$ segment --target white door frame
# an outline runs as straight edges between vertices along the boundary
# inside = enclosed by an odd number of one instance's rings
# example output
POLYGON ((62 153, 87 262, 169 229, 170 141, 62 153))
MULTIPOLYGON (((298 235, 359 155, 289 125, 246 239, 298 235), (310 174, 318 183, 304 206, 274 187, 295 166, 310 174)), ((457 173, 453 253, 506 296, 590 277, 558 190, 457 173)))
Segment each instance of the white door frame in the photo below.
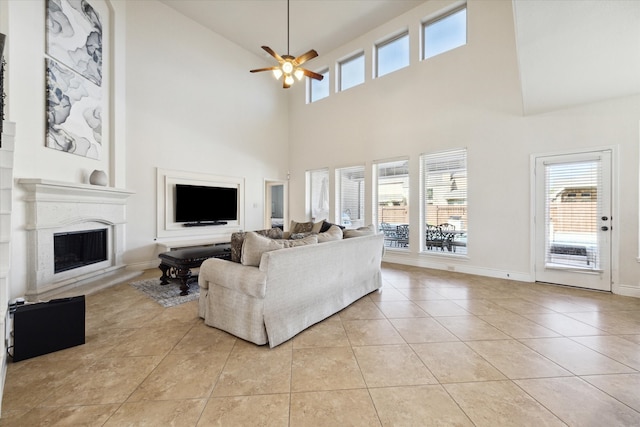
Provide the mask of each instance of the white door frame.
POLYGON ((610 290, 616 293, 616 286, 619 282, 619 251, 620 225, 618 221, 619 203, 619 196, 618 153, 617 146, 602 146, 593 148, 586 150, 582 150, 539 153, 531 154, 530 159, 530 269, 532 281, 536 281, 536 252, 537 248, 536 233, 536 212, 537 208, 536 191, 536 163, 539 158, 547 157, 581 155, 606 151, 610 151, 610 174, 611 204, 610 208, 611 214, 611 223, 613 226, 609 232, 610 246, 610 279, 611 283, 610 290))
POLYGON ((264 198, 265 202, 264 207, 264 228, 271 228, 271 191, 272 187, 282 185, 283 187, 283 224, 285 229, 288 229, 289 219, 288 192, 288 181, 284 180, 271 180, 265 179, 264 194, 264 198))

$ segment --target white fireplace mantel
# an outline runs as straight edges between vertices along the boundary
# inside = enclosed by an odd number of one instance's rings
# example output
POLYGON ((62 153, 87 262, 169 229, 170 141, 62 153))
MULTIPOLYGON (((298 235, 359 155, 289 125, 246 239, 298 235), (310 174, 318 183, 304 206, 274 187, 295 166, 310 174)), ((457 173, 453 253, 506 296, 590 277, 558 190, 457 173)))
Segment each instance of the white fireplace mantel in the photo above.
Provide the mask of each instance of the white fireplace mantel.
POLYGON ((27 292, 25 296, 30 300, 39 300, 58 295, 124 269, 122 258, 124 248, 127 200, 134 192, 123 189, 34 178, 21 178, 16 181, 25 191, 26 213, 26 222, 25 227, 28 232, 28 257, 27 292), (58 273, 54 273, 53 242, 55 233, 95 229, 101 227, 108 228, 108 257, 106 261, 58 273))

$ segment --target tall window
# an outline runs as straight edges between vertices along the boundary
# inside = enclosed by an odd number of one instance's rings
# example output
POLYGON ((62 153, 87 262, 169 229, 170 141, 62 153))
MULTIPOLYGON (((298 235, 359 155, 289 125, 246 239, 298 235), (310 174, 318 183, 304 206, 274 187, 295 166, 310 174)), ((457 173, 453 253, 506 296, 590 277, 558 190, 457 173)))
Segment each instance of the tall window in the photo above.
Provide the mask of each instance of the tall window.
POLYGON ((349 228, 355 228, 364 226, 364 174, 365 170, 364 166, 357 166, 353 167, 343 168, 336 170, 336 194, 337 198, 336 209, 336 220, 339 224, 349 228))
POLYGON ((325 69, 324 71, 318 73, 325 77, 320 81, 310 78, 306 79, 309 81, 309 102, 315 102, 321 99, 325 98, 329 96, 329 70, 325 69))
POLYGON ((376 45, 376 77, 380 77, 409 65, 409 60, 410 56, 409 51, 409 36, 408 31, 404 33, 376 45))
POLYGON ((325 169, 312 170, 307 172, 308 180, 308 199, 310 206, 311 220, 316 221, 329 218, 329 170, 325 168, 325 169))
POLYGON ((357 85, 364 83, 365 75, 365 63, 364 52, 361 52, 338 63, 339 71, 339 90, 343 91, 357 85))
POLYGON ((376 187, 375 201, 376 220, 379 230, 385 234, 385 246, 392 248, 409 248, 409 180, 408 159, 394 161, 378 163, 374 167, 376 187))
POLYGON ((467 40, 467 32, 466 28, 467 24, 466 5, 434 20, 423 23, 423 60, 466 44, 467 40))
POLYGON ((467 253, 467 154, 466 149, 460 149, 430 154, 423 154, 420 159, 421 167, 422 184, 423 222, 425 226, 424 250, 428 252, 441 252, 454 253, 463 255, 467 253))

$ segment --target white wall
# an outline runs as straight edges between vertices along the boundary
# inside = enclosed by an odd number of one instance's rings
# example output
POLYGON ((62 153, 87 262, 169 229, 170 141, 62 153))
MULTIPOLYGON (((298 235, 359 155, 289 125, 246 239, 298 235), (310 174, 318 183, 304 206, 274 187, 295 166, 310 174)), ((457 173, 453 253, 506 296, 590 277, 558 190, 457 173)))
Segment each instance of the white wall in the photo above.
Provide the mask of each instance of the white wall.
MULTIPOLYGON (((40 178, 85 184, 92 169, 103 169, 109 172, 111 185, 136 191, 128 205, 127 248, 123 260, 134 268, 157 266, 156 229, 156 167, 245 178, 245 228, 263 228, 263 191, 265 179, 286 180, 288 158, 287 113, 287 95, 265 76, 251 75, 248 70, 262 64, 263 60, 178 14, 160 2, 92 0, 92 6, 99 7, 103 17, 106 48, 114 48, 104 59, 104 72, 111 75, 106 82, 107 99, 105 127, 110 134, 104 144, 103 157, 99 162, 45 147, 45 0, 11 1, 1 0, 0 10, 8 16, 0 21, 2 31, 8 35, 5 51, 10 58, 6 84, 9 119, 17 123, 14 174, 16 178, 40 178)), ((26 288, 26 245, 24 193, 16 187, 13 210, 11 298, 24 295, 26 288)))
POLYGON ((128 206, 128 249, 124 259, 127 264, 156 263, 156 168, 245 178, 245 229, 258 229, 263 227, 264 179, 286 179, 288 159, 287 110, 287 95, 266 75, 249 74, 249 69, 261 66, 263 60, 179 14, 159 2, 127 1, 126 103, 127 115, 127 187, 136 191, 128 206))
MULTIPOLYGON (((512 4, 508 1, 469 1, 468 6, 468 45, 424 61, 419 61, 419 23, 435 10, 453 2, 428 2, 357 40, 315 59, 311 68, 317 70, 331 66, 331 88, 335 86, 334 63, 348 54, 364 48, 366 55, 367 79, 363 85, 330 96, 313 104, 305 105, 304 89, 297 86, 290 106, 291 158, 291 219, 300 220, 306 217, 304 205, 306 170, 327 167, 334 168, 366 163, 368 168, 376 160, 409 155, 411 188, 410 199, 413 242, 419 241, 419 157, 421 153, 464 147, 468 149, 469 254, 467 259, 418 254, 417 244, 404 254, 387 252, 387 259, 407 264, 429 266, 494 276, 532 280, 530 162, 531 154, 614 145, 619 161, 617 167, 620 184, 614 196, 619 202, 615 210, 620 231, 619 238, 614 238, 614 253, 620 257, 613 273, 617 284, 625 284, 640 292, 640 264, 636 261, 638 246, 638 160, 640 105, 638 95, 536 116, 524 116, 515 43, 512 4), (411 66, 378 79, 371 79, 372 48, 375 42, 403 28, 408 28, 412 39, 411 66)), ((367 220, 372 220, 370 197, 366 206, 369 211, 367 220)))
MULTIPOLYGON (((5 49, 8 59, 5 87, 7 94, 7 119, 16 123, 14 178, 39 178, 78 183, 88 183, 88 177, 94 169, 111 171, 113 143, 112 136, 111 103, 114 91, 111 70, 109 66, 112 53, 109 27, 112 23, 113 10, 109 1, 95 1, 91 4, 100 13, 103 20, 105 33, 103 38, 105 63, 103 69, 103 90, 105 95, 103 101, 103 129, 102 156, 99 161, 45 147, 45 134, 46 120, 45 111, 46 93, 45 70, 45 18, 46 8, 44 0, 12 1, 4 0, 1 10, 7 15, 7 42, 5 49)), ((20 187, 15 187, 12 222, 12 282, 11 297, 22 296, 26 290, 26 259, 28 255, 26 244, 24 193, 20 187)))

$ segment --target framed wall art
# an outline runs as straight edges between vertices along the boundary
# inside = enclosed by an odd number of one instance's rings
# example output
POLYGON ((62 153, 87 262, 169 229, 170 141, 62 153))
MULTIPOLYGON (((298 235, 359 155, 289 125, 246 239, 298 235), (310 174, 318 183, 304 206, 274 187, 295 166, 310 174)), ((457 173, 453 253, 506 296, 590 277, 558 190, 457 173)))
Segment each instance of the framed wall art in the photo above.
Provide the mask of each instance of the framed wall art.
POLYGON ((101 156, 102 145, 102 23, 99 15, 86 0, 47 0, 46 33, 47 37, 46 80, 46 113, 47 121, 46 146, 58 150, 99 160, 101 156))

